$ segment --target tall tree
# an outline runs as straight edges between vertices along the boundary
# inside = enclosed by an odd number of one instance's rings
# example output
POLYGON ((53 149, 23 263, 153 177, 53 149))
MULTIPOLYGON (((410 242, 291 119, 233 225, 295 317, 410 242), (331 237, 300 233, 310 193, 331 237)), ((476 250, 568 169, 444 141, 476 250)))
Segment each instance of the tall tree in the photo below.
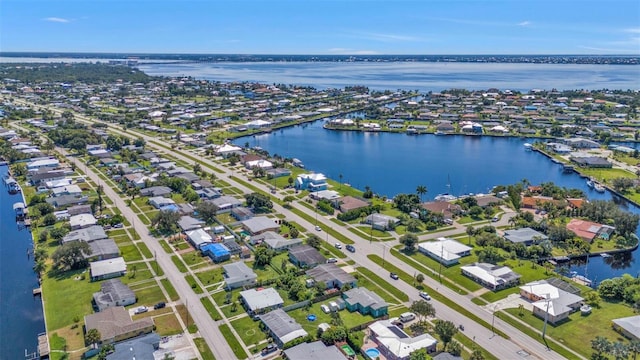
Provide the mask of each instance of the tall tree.
POLYGON ((407 233, 400 237, 399 242, 405 246, 405 251, 410 252, 416 251, 415 250, 415 245, 416 245, 418 241, 418 237, 416 235, 409 233, 407 233))
POLYGON ((426 317, 434 317, 436 313, 435 309, 432 304, 424 300, 420 299, 421 300, 414 301, 409 308, 412 312, 418 315, 420 322, 426 321, 426 317))
POLYGON ((453 337, 457 333, 457 329, 454 323, 450 321, 436 320, 434 328, 435 333, 439 336, 443 343, 445 351, 447 349, 447 345, 449 344, 453 337))
POLYGON ((93 329, 88 330, 85 336, 85 342, 86 344, 91 345, 98 344, 101 340, 101 335, 99 331, 97 329, 93 328, 93 329))
POLYGON ((427 192, 427 190, 426 186, 422 185, 419 185, 416 190, 417 195, 420 197, 420 202, 423 202, 423 194, 424 196, 427 192))
POLYGON ((63 271, 71 269, 78 269, 86 266, 88 263, 84 255, 90 255, 92 251, 88 243, 81 241, 73 241, 62 245, 52 254, 53 265, 54 269, 63 271))

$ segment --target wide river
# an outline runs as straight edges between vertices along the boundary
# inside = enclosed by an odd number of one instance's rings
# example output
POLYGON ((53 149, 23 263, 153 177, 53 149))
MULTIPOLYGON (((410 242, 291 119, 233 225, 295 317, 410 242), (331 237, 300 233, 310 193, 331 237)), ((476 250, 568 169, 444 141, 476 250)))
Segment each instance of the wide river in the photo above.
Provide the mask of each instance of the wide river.
MULTIPOLYGON (((22 194, 11 195, 7 192, 4 183, 0 181, 0 235, 0 359, 24 359, 25 351, 31 353, 36 350, 37 342, 37 334, 45 331, 41 298, 32 296, 32 289, 39 287, 36 275, 32 269, 34 263, 33 256, 27 256, 28 251, 33 250, 33 244, 30 232, 24 228, 20 229, 15 221, 15 214, 12 207, 14 203, 22 201, 22 194)), ((0 179, 4 177, 8 170, 8 166, 0 166, 0 179)))

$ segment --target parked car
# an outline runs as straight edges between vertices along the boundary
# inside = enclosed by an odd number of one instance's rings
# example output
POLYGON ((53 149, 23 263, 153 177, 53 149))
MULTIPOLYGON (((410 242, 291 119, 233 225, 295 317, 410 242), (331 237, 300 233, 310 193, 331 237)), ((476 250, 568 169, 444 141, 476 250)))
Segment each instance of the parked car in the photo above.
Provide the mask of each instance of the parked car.
POLYGON ((321 307, 320 307, 323 312, 328 314, 329 313, 331 312, 330 308, 325 304, 322 304, 321 307))
POLYGON ((390 277, 395 280, 398 280, 399 278, 399 276, 395 273, 391 272, 393 273, 390 273, 390 277))
POLYGON ((444 223, 448 225, 452 225, 453 224, 453 220, 449 218, 445 219, 444 218, 444 223))
POLYGON ((326 262, 327 263, 336 263, 339 261, 335 258, 328 258, 326 262))
POLYGON ((419 296, 422 298, 426 300, 431 300, 431 298, 429 294, 425 292, 421 292, 420 291, 419 296))
POLYGON ((321 231, 322 230, 320 226, 316 225, 315 228, 316 231, 321 231))
POLYGON ((148 311, 148 308, 145 306, 141 306, 137 308, 136 308, 134 312, 134 314, 140 314, 144 313, 148 311))
POLYGON ((335 248, 340 249, 342 249, 342 245, 339 243, 335 243, 335 248))
POLYGON ((263 356, 273 352, 277 351, 278 348, 277 347, 275 344, 270 344, 263 348, 261 352, 261 353, 263 356))
POLYGON ((494 222, 496 222, 500 219, 496 216, 494 216, 491 221, 494 222))
POLYGON ((346 249, 351 252, 355 252, 356 250, 354 246, 352 245, 346 245, 346 249))
POLYGON ((160 309, 165 308, 166 305, 165 302, 160 302, 154 305, 154 309, 160 309))

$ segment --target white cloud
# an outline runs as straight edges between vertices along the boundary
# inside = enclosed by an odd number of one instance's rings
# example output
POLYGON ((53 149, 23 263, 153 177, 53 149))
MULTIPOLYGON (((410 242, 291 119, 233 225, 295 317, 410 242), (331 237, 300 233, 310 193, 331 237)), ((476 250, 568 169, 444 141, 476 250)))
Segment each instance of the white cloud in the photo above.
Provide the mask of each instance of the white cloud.
POLYGON ((340 55, 374 55, 378 54, 378 52, 371 50, 356 50, 348 48, 331 48, 327 50, 330 53, 340 55))
POLYGON ((625 29, 624 32, 636 34, 640 34, 640 28, 627 28, 629 29, 625 29))
POLYGON ((43 20, 50 22, 63 23, 67 23, 71 21, 68 19, 56 17, 48 17, 43 19, 43 20))
POLYGON ((532 24, 530 21, 523 21, 521 22, 516 25, 521 26, 525 27, 528 26, 532 24))

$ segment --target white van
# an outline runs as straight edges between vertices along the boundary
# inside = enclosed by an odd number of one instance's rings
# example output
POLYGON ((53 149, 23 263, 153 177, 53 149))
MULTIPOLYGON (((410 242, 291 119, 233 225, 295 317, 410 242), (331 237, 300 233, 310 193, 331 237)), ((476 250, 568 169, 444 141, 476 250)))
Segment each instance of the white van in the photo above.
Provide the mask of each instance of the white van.
POLYGON ((416 317, 414 313, 409 312, 405 312, 400 315, 399 319, 404 323, 414 320, 416 317))

